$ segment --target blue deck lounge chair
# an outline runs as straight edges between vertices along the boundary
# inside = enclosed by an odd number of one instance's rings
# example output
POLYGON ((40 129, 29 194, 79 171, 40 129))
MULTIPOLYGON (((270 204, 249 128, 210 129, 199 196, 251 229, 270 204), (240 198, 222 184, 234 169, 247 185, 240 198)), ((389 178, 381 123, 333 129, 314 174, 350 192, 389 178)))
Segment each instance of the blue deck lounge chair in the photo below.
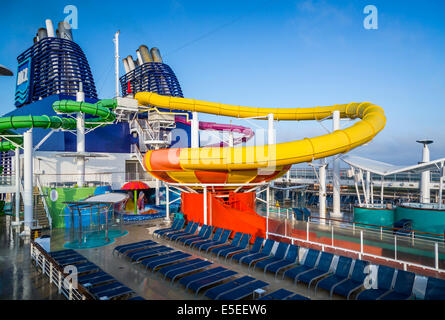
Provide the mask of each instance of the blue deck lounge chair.
POLYGON ((88 280, 83 281, 79 279, 79 282, 84 288, 91 287, 102 285, 110 282, 114 282, 117 280, 111 276, 107 274, 102 276, 92 278, 88 280))
POLYGON ((153 241, 149 240, 149 243, 148 241, 144 241, 143 243, 134 244, 136 245, 126 246, 118 249, 113 250, 113 255, 116 251, 118 254, 119 255, 125 255, 131 252, 139 250, 147 249, 154 246, 159 245, 159 244, 153 241))
POLYGON ((83 263, 75 265, 76 269, 75 272, 71 273, 72 275, 77 274, 79 275, 85 273, 102 271, 101 270, 97 265, 88 261, 83 263))
POLYGON ((290 296, 296 294, 292 292, 285 289, 279 289, 264 296, 258 299, 259 300, 283 300, 290 296))
POLYGON ((378 266, 377 287, 379 288, 373 289, 367 289, 359 293, 356 298, 358 300, 376 300, 383 295, 391 291, 393 278, 395 273, 395 269, 387 266, 380 265, 378 266))
POLYGON ((231 291, 234 290, 239 287, 255 280, 255 278, 248 276, 244 276, 239 278, 223 284, 214 287, 206 291, 204 295, 209 298, 212 299, 216 300, 221 295, 231 291))
POLYGON ((239 300, 248 296, 254 293, 255 290, 263 288, 269 285, 269 284, 265 282, 260 280, 255 280, 257 281, 250 282, 226 293, 219 296, 217 300, 239 300))
POLYGON ((220 246, 221 246, 227 243, 231 233, 232 233, 232 230, 225 229, 222 234, 218 241, 210 241, 206 243, 198 245, 195 246, 201 251, 205 250, 207 252, 213 248, 220 246))
POLYGON ((287 298, 285 299, 288 300, 312 300, 309 298, 298 294, 294 294, 294 295, 287 298))
POLYGON ((308 249, 305 259, 302 265, 299 265, 293 268, 286 270, 283 275, 283 280, 285 276, 293 280, 294 282, 295 283, 298 276, 304 272, 314 269, 319 255, 320 251, 312 249, 308 249))
POLYGON ((234 254, 231 256, 231 260, 234 260, 239 262, 242 258, 258 253, 261 249, 262 245, 264 241, 264 238, 260 237, 256 237, 255 241, 250 250, 241 252, 234 254))
POLYGON ((157 243, 152 240, 143 240, 145 241, 141 241, 133 243, 132 243, 116 246, 113 250, 113 255, 115 251, 121 253, 122 250, 123 251, 127 250, 129 248, 135 248, 148 244, 153 244, 157 243))
POLYGON ((219 256, 224 257, 226 261, 230 257, 236 254, 248 251, 248 246, 250 242, 251 237, 252 236, 248 234, 244 234, 238 246, 236 247, 230 248, 223 250, 218 253, 217 257, 219 256))
POLYGON ((167 266, 163 267, 157 271, 161 274, 164 275, 164 279, 165 279, 165 275, 169 272, 179 268, 182 268, 205 260, 203 260, 199 258, 194 258, 196 259, 193 259, 181 262, 167 266))
POLYGON ((195 235, 196 231, 199 226, 199 222, 194 222, 191 226, 190 230, 186 231, 180 231, 173 233, 169 233, 164 236, 166 238, 172 241, 176 241, 179 238, 192 235, 195 235))
POLYGON ((413 291, 412 293, 415 277, 414 273, 401 270, 398 270, 394 288, 379 298, 379 300, 408 300, 414 296, 413 291))
POLYGON ((67 261, 74 260, 78 260, 80 258, 84 258, 83 256, 77 253, 72 254, 58 257, 53 257, 51 258, 59 264, 62 264, 67 261))
POLYGON ((74 256, 71 258, 69 258, 57 260, 55 261, 62 267, 64 267, 68 265, 74 265, 88 262, 88 261, 85 257, 78 255, 80 256, 74 256))
POLYGON ((49 252, 49 255, 54 258, 59 258, 63 256, 75 254, 77 254, 77 252, 75 250, 71 249, 66 249, 64 250, 49 252))
POLYGON ((157 267, 158 268, 167 265, 182 261, 190 257, 191 255, 187 253, 182 252, 181 254, 178 254, 174 256, 168 257, 164 257, 162 256, 158 259, 149 263, 144 263, 147 269, 151 269, 153 274, 157 267))
POLYGON ((231 270, 227 270, 222 272, 221 272, 208 277, 203 278, 197 281, 192 282, 189 286, 188 288, 195 292, 195 295, 198 295, 199 291, 204 288, 221 282, 239 273, 236 272, 231 270))
POLYGON ((193 242, 193 244, 189 246, 191 247, 198 247, 203 244, 214 241, 218 241, 220 238, 223 232, 223 229, 218 227, 213 235, 212 239, 201 240, 199 241, 193 242))
POLYGON ((182 230, 177 230, 169 232, 164 233, 162 236, 162 237, 167 238, 169 238, 174 235, 179 233, 189 233, 192 228, 195 224, 193 221, 189 221, 189 222, 186 227, 182 230))
POLYGON ((299 274, 296 278, 296 284, 300 281, 307 284, 309 290, 312 283, 317 280, 329 274, 330 274, 330 268, 334 255, 331 253, 326 252, 322 252, 318 263, 316 268, 312 270, 299 274))
POLYGON ((208 226, 203 236, 199 237, 191 238, 184 241, 183 242, 185 246, 188 246, 192 247, 192 245, 198 242, 209 239, 213 232, 213 228, 214 229, 212 226, 208 226))
POLYGON ((78 282, 84 286, 84 287, 88 286, 88 283, 94 283, 94 279, 96 278, 100 278, 106 276, 112 277, 105 272, 101 270, 97 272, 91 273, 81 276, 78 277, 78 282))
POLYGON ((294 266, 298 264, 299 251, 299 247, 295 245, 290 245, 285 258, 283 260, 275 262, 271 264, 268 264, 264 269, 264 274, 268 271, 275 273, 275 278, 276 278, 280 271, 288 267, 294 266))
POLYGON ((180 242, 184 242, 189 239, 194 239, 201 238, 205 234, 209 227, 210 229, 211 227, 205 224, 203 225, 202 225, 200 230, 199 230, 198 234, 194 234, 181 237, 177 238, 175 242, 178 243, 178 241, 180 242))
POLYGON ((355 260, 353 270, 351 275, 348 279, 337 284, 331 289, 331 297, 333 293, 334 294, 342 295, 348 299, 352 293, 362 287, 367 274, 364 272, 365 268, 368 264, 368 262, 361 260, 355 260))
POLYGON ((262 260, 258 262, 254 265, 254 270, 257 268, 264 270, 267 266, 273 263, 283 260, 285 256, 287 250, 289 246, 289 244, 284 242, 280 242, 274 255, 268 258, 262 260))
POLYGON ((254 264, 259 261, 271 257, 271 252, 273 247, 275 243, 275 241, 270 239, 267 239, 261 251, 255 254, 244 257, 239 260, 239 263, 247 264, 249 269, 253 264, 254 264))
POLYGON ((171 227, 167 228, 159 229, 154 231, 153 234, 153 238, 156 234, 159 237, 165 233, 182 229, 183 225, 184 225, 185 221, 184 219, 175 219, 172 223, 171 227))
POLYGON ((150 263, 164 259, 171 258, 179 256, 181 256, 185 253, 181 251, 174 251, 165 254, 161 254, 156 256, 150 257, 141 261, 141 265, 145 265, 147 268, 150 263))
POLYGON ((141 252, 139 252, 133 255, 129 256, 130 260, 134 262, 138 262, 147 258, 159 255, 173 250, 174 249, 166 246, 160 246, 149 250, 145 250, 141 252))
POLYGON ((114 298, 121 296, 131 294, 135 292, 121 283, 116 281, 112 283, 100 286, 95 287, 90 289, 89 292, 99 299, 102 300, 106 300, 114 298))
POLYGON ((199 259, 200 261, 178 268, 169 271, 165 273, 165 275, 164 279, 166 278, 170 279, 172 284, 177 278, 185 276, 193 272, 197 272, 202 270, 207 267, 213 264, 212 262, 199 259))
POLYGON ((425 292, 424 300, 445 300, 445 280, 436 278, 429 277, 427 282, 427 286, 425 292))
POLYGON ((211 269, 210 269, 184 277, 180 280, 179 279, 179 283, 183 285, 188 289, 189 286, 194 282, 214 275, 221 272, 229 270, 223 267, 216 267, 211 269))
POLYGON ((337 265, 336 269, 333 275, 331 275, 321 280, 316 284, 315 293, 319 287, 331 292, 331 290, 334 286, 347 279, 348 279, 352 263, 352 258, 347 257, 343 256, 340 256, 337 265))
POLYGON ((236 232, 230 244, 225 245, 210 249, 210 252, 215 254, 218 256, 220 252, 227 249, 231 249, 238 246, 243 235, 244 234, 240 232, 236 232))

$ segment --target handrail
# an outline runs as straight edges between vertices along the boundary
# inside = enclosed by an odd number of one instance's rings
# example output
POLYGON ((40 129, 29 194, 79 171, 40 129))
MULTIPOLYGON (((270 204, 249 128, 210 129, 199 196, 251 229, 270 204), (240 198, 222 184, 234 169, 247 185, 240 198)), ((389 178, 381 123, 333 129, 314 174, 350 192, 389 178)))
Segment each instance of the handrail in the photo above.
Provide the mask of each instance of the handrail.
POLYGON ((52 229, 52 217, 51 217, 49 209, 47 205, 45 197, 43 193, 42 186, 41 187, 40 179, 39 175, 36 175, 36 182, 39 192, 40 197, 41 195, 41 200, 43 204, 47 219, 48 219, 50 229, 52 229))
MULTIPOLYGON (((412 233, 416 234, 416 233, 429 235, 441 237, 443 238, 445 234, 438 234, 420 231, 410 230, 392 227, 389 227, 377 225, 363 223, 350 221, 337 219, 333 218, 313 217, 309 217, 310 221, 311 219, 328 220, 336 222, 347 223, 351 224, 368 226, 380 228, 385 229, 389 229, 395 231, 403 231, 412 233)), ((430 239, 427 239, 423 238, 423 239, 428 240, 430 239)))

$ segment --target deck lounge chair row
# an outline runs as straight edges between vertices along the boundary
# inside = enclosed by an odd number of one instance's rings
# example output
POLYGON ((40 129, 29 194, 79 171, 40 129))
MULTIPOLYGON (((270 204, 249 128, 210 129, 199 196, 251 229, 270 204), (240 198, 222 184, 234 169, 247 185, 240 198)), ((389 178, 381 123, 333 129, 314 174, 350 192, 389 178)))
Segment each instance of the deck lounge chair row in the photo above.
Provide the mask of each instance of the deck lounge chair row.
MULTIPOLYGON (((247 249, 251 236, 239 232, 235 233, 231 243, 227 242, 231 231, 203 225, 197 235, 195 233, 200 224, 189 221, 184 230, 171 230, 164 233, 163 237, 167 239, 185 244, 197 249, 212 253, 219 257, 245 264, 250 268, 273 272, 276 278, 280 272, 284 270, 282 278, 288 278, 297 283, 305 283, 310 288, 314 283, 316 292, 319 288, 327 290, 331 296, 335 294, 344 296, 349 299, 353 293, 360 291, 355 299, 372 300, 376 299, 389 300, 398 300, 414 298, 413 289, 415 277, 414 273, 383 266, 377 266, 377 281, 372 288, 363 290, 365 280, 370 270, 366 270, 368 262, 338 255, 338 262, 335 268, 332 268, 334 258, 333 254, 312 249, 307 249, 307 254, 300 265, 299 261, 299 247, 288 243, 278 242, 274 255, 271 251, 276 244, 274 240, 257 237, 251 248, 247 249), (215 231, 212 240, 210 237, 213 231, 215 231)), ((445 299, 445 280, 433 278, 428 278, 427 286, 424 299, 445 299)), ((282 295, 286 292, 282 290, 271 297, 282 295)))
MULTIPOLYGON (((370 272, 366 269, 368 262, 361 260, 354 260, 348 257, 338 256, 338 262, 335 269, 331 268, 334 258, 333 254, 312 249, 308 249, 304 261, 299 265, 298 260, 298 247, 287 243, 279 242, 275 253, 271 254, 272 249, 275 244, 274 240, 257 237, 251 249, 232 255, 231 260, 248 265, 248 268, 256 268, 275 273, 275 278, 281 270, 288 268, 283 274, 282 278, 288 278, 297 283, 305 283, 310 288, 312 284, 316 283, 315 290, 321 288, 329 291, 331 296, 335 294, 345 296, 348 300, 352 294, 360 289, 363 289, 366 277, 370 272)), ((355 298, 359 300, 402 300, 414 298, 413 289, 415 277, 414 273, 379 265, 377 273, 376 284, 371 288, 361 291, 355 298)), ((445 280, 438 279, 429 277, 424 299, 445 299, 445 280)))
POLYGON ((134 291, 123 284, 107 273, 102 270, 96 265, 92 263, 82 255, 71 249, 64 250, 51 252, 49 254, 58 265, 63 268, 69 265, 76 267, 76 273, 78 277, 78 283, 82 285, 93 297, 99 300, 121 299, 136 300, 142 300, 144 299, 136 295, 134 291))
POLYGON ((125 256, 132 262, 139 263, 152 272, 158 272, 163 276, 165 280, 169 280, 172 284, 178 279, 178 284, 183 285, 186 289, 198 294, 203 291, 213 290, 219 293, 214 297, 221 296, 221 299, 228 299, 232 300, 241 299, 253 294, 255 290, 268 286, 268 283, 254 279, 255 278, 244 279, 248 281, 238 283, 238 279, 233 278, 239 274, 232 270, 219 266, 214 266, 212 262, 197 258, 192 258, 190 254, 180 251, 173 251, 173 249, 167 251, 163 251, 158 248, 166 247, 154 242, 141 241, 141 242, 124 245, 117 247, 113 250, 125 256))

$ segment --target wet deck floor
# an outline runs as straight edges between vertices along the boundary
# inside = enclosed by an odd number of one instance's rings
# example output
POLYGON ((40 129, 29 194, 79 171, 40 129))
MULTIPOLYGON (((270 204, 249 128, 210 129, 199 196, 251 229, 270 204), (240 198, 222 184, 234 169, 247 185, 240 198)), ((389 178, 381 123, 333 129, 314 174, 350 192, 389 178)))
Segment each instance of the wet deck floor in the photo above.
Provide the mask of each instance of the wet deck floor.
MULTIPOLYGON (((162 220, 145 224, 124 226, 128 234, 119 238, 109 245, 96 248, 76 250, 105 271, 146 299, 157 300, 163 300, 167 299, 182 300, 207 299, 202 293, 196 296, 181 285, 176 284, 172 286, 157 273, 153 274, 140 265, 131 263, 125 258, 112 255, 112 250, 118 245, 135 242, 152 238, 152 232, 158 228, 166 226, 162 220)), ((48 279, 39 273, 31 262, 29 250, 29 240, 22 239, 10 227, 11 217, 0 217, 0 299, 65 299, 62 295, 58 294, 55 286, 48 283, 48 279)), ((221 265, 237 272, 239 276, 249 275, 270 284, 266 289, 270 292, 283 288, 317 300, 331 299, 326 291, 320 290, 315 296, 313 288, 309 291, 305 285, 299 284, 295 285, 290 280, 275 279, 272 274, 265 274, 261 271, 248 270, 247 266, 236 263, 226 262, 209 254, 200 253, 196 250, 180 245, 175 245, 170 241, 159 239, 154 240, 160 243, 190 253, 195 257, 200 257, 214 262, 214 266, 221 265)), ((51 251, 61 250, 66 240, 65 230, 56 230, 51 231, 51 251)))

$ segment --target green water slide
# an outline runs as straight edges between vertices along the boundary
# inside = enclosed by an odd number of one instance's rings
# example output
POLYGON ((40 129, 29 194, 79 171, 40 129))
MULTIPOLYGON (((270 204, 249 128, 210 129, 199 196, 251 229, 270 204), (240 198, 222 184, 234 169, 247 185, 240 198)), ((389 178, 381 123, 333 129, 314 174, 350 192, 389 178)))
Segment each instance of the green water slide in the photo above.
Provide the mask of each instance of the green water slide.
MULTIPOLYGON (((14 143, 21 145, 23 144, 23 138, 19 136, 15 137, 16 133, 12 130, 16 129, 31 128, 56 129, 72 130, 76 129, 76 119, 64 117, 42 115, 38 116, 29 115, 25 116, 12 116, 0 118, 0 135, 11 135, 7 138, 12 141, 4 140, 0 141, 0 152, 17 149, 14 143)), ((57 114, 68 114, 82 112, 94 116, 93 118, 85 119, 85 127, 89 128, 113 122, 117 116, 113 111, 117 105, 116 99, 105 99, 93 104, 84 102, 78 102, 70 100, 61 100, 53 103, 53 108, 57 114)))

